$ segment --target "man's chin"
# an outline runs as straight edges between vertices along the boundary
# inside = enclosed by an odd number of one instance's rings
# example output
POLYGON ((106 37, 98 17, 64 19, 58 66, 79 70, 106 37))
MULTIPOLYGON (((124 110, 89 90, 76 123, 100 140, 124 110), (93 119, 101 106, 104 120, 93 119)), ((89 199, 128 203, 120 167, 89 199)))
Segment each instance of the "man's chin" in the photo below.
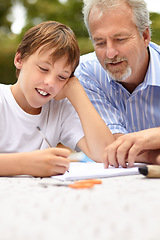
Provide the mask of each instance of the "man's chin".
POLYGON ((129 68, 127 72, 126 70, 126 73, 121 74, 123 73, 114 73, 110 72, 107 68, 106 71, 111 79, 117 82, 123 82, 124 81, 131 76, 131 69, 129 68))

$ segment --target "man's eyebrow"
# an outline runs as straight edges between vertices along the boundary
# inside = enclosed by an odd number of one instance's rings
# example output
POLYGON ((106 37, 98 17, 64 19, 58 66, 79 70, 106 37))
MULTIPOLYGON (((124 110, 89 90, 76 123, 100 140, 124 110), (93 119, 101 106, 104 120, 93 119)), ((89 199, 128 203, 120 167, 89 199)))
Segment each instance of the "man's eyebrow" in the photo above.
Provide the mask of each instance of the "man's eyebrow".
POLYGON ((95 37, 97 38, 93 38, 93 40, 94 42, 103 40, 103 38, 101 38, 95 37))
POLYGON ((117 37, 126 36, 127 37, 131 35, 132 34, 129 34, 125 32, 119 32, 121 33, 117 33, 113 35, 113 37, 117 37))
MULTIPOLYGON (((122 36, 126 37, 124 36, 129 37, 131 34, 125 32, 121 32, 119 33, 113 34, 113 37, 124 37, 122 36)), ((93 39, 94 43, 95 42, 104 40, 104 38, 100 37, 96 37, 94 38, 93 39)))

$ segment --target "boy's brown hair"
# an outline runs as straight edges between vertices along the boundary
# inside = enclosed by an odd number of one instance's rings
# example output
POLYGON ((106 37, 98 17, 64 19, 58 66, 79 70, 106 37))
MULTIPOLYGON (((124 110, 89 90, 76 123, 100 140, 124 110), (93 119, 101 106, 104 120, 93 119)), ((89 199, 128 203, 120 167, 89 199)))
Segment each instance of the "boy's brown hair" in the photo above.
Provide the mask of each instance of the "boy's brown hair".
MULTIPOLYGON (((27 58, 28 57, 32 54, 36 52, 40 47, 42 47, 41 51, 47 51, 53 48, 53 51, 51 55, 52 61, 53 63, 64 56, 67 56, 67 65, 72 65, 73 67, 73 74, 75 69, 78 65, 79 64, 80 52, 78 44, 75 35, 71 29, 67 26, 61 23, 54 21, 46 21, 48 22, 43 22, 33 27, 26 32, 17 50, 21 55, 21 59, 27 58)), ((16 75, 18 78, 20 70, 18 68, 16 71, 16 75)))

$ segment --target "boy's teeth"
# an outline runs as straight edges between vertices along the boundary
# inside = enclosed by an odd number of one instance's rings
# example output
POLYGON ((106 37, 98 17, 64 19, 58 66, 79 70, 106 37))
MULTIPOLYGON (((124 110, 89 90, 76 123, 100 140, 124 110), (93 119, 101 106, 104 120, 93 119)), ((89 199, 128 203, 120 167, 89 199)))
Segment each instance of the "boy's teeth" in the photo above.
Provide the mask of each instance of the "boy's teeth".
POLYGON ((46 96, 48 93, 41 90, 38 90, 37 88, 37 90, 41 95, 46 96))

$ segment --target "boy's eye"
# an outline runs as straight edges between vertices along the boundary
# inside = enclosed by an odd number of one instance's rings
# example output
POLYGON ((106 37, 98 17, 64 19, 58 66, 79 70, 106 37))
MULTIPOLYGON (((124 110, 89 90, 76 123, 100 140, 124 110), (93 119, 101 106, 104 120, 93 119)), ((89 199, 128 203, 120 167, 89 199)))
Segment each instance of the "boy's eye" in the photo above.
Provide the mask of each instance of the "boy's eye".
POLYGON ((64 77, 60 75, 59 74, 59 79, 64 81, 68 79, 68 77, 64 77))
POLYGON ((49 70, 44 68, 40 66, 39 65, 40 70, 45 71, 43 72, 47 72, 49 70))

